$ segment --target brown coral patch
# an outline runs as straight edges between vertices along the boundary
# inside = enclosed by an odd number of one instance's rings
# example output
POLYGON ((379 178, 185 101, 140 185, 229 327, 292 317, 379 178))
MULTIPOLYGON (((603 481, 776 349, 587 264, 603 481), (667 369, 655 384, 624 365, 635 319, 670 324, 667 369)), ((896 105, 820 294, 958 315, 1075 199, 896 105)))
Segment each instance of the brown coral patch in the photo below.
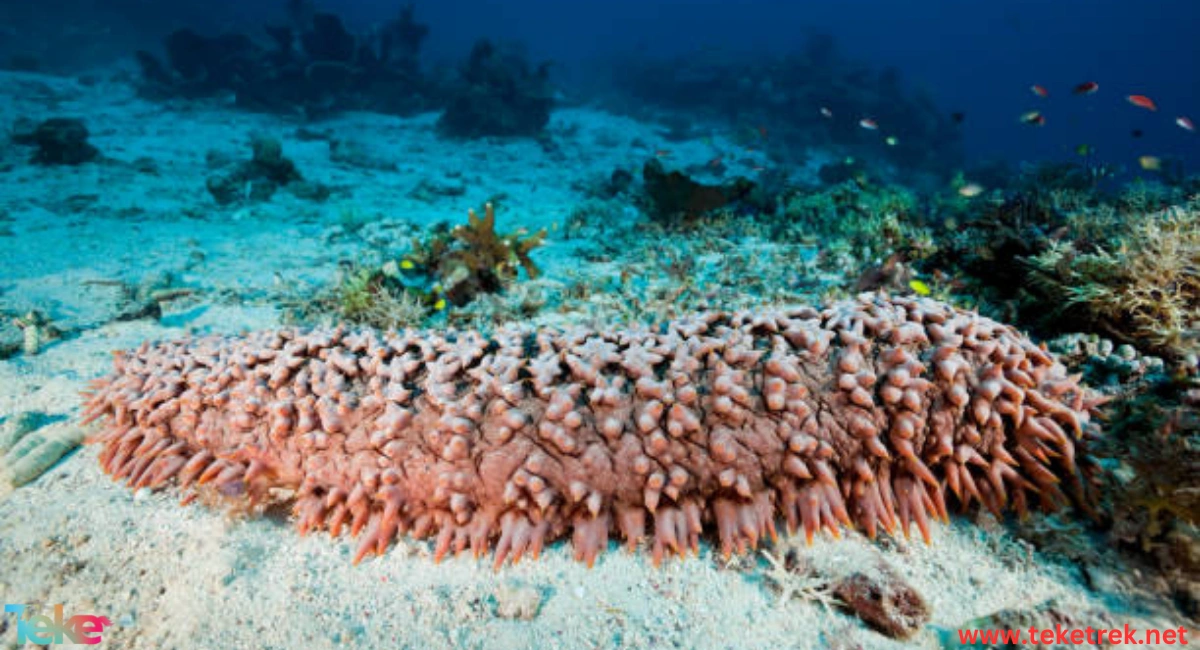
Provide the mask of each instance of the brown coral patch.
POLYGON ((291 491, 297 527, 360 536, 357 559, 384 551, 397 534, 436 538, 435 553, 494 550, 496 564, 539 553, 547 542, 571 534, 576 557, 591 564, 616 532, 632 549, 649 533, 653 560, 697 550, 701 534, 714 531, 722 553, 744 552, 774 533, 777 517, 811 537, 822 528, 836 535, 840 526, 908 533, 913 523, 928 540, 930 519, 947 516, 948 502, 1024 512, 1031 498, 1050 509, 1069 501, 1087 505, 1095 467, 1085 452, 1089 410, 1085 392, 1050 355, 1008 326, 928 300, 864 295, 819 311, 810 307, 743 313, 701 313, 658 328, 602 331, 502 329, 488 338, 473 332, 259 332, 239 338, 211 337, 153 344, 115 357, 113 374, 96 382, 84 417, 103 420, 100 461, 107 472, 133 486, 157 487, 174 480, 187 492, 206 484, 230 499, 257 500, 291 491))

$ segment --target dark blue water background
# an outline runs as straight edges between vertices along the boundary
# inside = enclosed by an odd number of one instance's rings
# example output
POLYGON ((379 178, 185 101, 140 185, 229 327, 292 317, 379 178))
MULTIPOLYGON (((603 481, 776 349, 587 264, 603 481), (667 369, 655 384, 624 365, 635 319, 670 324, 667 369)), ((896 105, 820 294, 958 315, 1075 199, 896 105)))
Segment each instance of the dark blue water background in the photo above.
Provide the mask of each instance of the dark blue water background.
MULTIPOLYGON (((927 89, 944 112, 965 112, 963 132, 970 161, 1001 157, 1010 161, 1073 160, 1079 144, 1093 146, 1096 160, 1136 170, 1138 156, 1180 157, 1192 173, 1197 168, 1200 133, 1189 133, 1173 123, 1182 114, 1200 123, 1199 39, 1200 3, 1195 0, 823 0, 819 1, 785 0, 525 0, 517 1, 443 0, 416 3, 416 17, 432 27, 423 55, 427 62, 461 60, 478 37, 524 42, 534 59, 553 58, 556 77, 566 87, 587 87, 587 75, 613 55, 659 57, 697 52, 782 53, 798 48, 811 32, 832 34, 843 54, 876 67, 897 66, 910 86, 927 89), (1124 98, 1133 93, 1151 96, 1161 108, 1156 114, 1130 105, 1124 98), (1017 122, 1023 111, 1042 110, 1048 123, 1039 129, 1017 122), (1102 88, 1094 96, 1073 96, 1070 89, 1084 81, 1097 81, 1102 88), (1047 99, 1036 98, 1028 88, 1036 82, 1051 91, 1047 99), (1145 134, 1139 139, 1130 134, 1136 128, 1145 134)), ((236 0, 48 0, 37 2, 2 0, 0 15, 93 25, 109 23, 133 47, 157 44, 168 30, 185 26, 209 33, 228 28, 261 35, 261 24, 281 21, 283 2, 236 0)), ((316 5, 344 16, 352 31, 395 15, 398 4, 390 0, 357 0, 316 5)))

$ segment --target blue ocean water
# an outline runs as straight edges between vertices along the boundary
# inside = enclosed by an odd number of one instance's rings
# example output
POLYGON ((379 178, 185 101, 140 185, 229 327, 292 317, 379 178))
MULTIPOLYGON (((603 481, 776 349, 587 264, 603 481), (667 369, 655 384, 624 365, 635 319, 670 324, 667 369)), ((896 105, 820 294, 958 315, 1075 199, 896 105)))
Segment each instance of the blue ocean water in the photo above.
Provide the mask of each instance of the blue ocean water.
MULTIPOLYGON (((752 56, 785 54, 799 49, 812 34, 832 35, 840 54, 875 68, 898 68, 906 86, 928 92, 941 112, 965 114, 960 133, 970 160, 1004 159, 1010 161, 1075 160, 1079 145, 1091 147, 1092 161, 1137 172, 1139 156, 1181 160, 1189 170, 1196 166, 1197 136, 1176 126, 1176 117, 1200 120, 1200 90, 1195 67, 1200 58, 1200 44, 1194 36, 1200 6, 1188 0, 1157 0, 1148 4, 1108 0, 1049 3, 1033 0, 994 2, 857 0, 802 2, 778 0, 704 1, 555 1, 487 2, 448 0, 415 4, 418 19, 431 27, 422 55, 425 62, 459 61, 478 37, 523 44, 533 58, 553 60, 555 83, 584 92, 614 58, 713 57, 713 52, 752 56), (1131 106, 1124 98, 1144 94, 1158 103, 1157 113, 1131 106), (1045 114, 1045 128, 1028 128, 1018 117, 1035 109, 1045 114), (1070 90, 1089 80, 1101 84, 1098 94, 1076 98, 1070 90), (1029 92, 1034 83, 1050 91, 1044 100, 1029 92)), ((153 48, 169 30, 185 26, 209 34, 236 30, 260 37, 262 25, 279 22, 282 2, 222 0, 162 3, 145 0, 55 0, 43 3, 6 2, 0 9, 0 57, 31 52, 50 63, 70 68, 98 64, 126 56, 135 48, 153 48)), ((318 6, 341 16, 351 31, 369 28, 396 15, 397 2, 362 0, 318 6)), ((796 113, 811 113, 812 106, 796 105, 796 113)))

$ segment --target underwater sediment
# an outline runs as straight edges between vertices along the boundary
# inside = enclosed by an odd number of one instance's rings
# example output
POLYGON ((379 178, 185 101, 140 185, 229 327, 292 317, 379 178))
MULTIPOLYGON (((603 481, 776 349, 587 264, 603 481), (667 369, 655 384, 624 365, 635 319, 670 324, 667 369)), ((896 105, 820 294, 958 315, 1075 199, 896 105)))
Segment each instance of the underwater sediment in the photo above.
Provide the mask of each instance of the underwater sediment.
POLYGON ((776 518, 810 537, 824 527, 836 536, 841 526, 908 532, 913 522, 928 540, 930 518, 947 518, 948 502, 1024 512, 1034 497, 1047 510, 1072 502, 1087 509, 1097 466, 1086 453, 1094 398, 1048 353, 1010 326, 927 299, 865 295, 825 307, 701 313, 657 327, 603 330, 501 329, 487 336, 475 332, 269 331, 234 337, 212 336, 151 344, 115 355, 113 373, 95 382, 84 418, 102 421, 100 461, 107 472, 135 487, 157 487, 175 479, 191 499, 200 494, 234 502, 290 503, 299 529, 362 535, 355 559, 385 551, 395 535, 436 536, 435 557, 470 548, 477 556, 494 547, 496 564, 539 552, 545 543, 570 534, 576 558, 591 564, 615 532, 633 549, 651 529, 653 559, 697 549, 701 533, 714 530, 723 553, 743 552, 774 532, 776 518))

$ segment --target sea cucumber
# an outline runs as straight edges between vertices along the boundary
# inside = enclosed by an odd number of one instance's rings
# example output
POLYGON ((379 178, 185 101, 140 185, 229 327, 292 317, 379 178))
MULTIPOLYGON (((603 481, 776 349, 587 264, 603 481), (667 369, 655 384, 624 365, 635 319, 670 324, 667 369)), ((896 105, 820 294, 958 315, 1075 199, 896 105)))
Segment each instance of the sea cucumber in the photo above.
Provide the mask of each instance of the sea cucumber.
POLYGON ((1086 453, 1096 399, 1053 356, 1007 325, 927 299, 866 294, 818 310, 811 307, 694 315, 657 327, 598 331, 506 328, 485 336, 477 332, 265 331, 238 337, 211 336, 143 345, 135 353, 116 352, 112 374, 94 382, 84 420, 104 419, 99 459, 106 471, 134 487, 158 487, 174 478, 192 499, 200 489, 223 499, 290 503, 299 530, 363 533, 354 561, 385 550, 396 535, 436 536, 435 558, 470 548, 478 556, 493 547, 496 566, 571 533, 575 557, 591 565, 615 531, 634 549, 652 526, 652 558, 697 551, 701 533, 714 530, 722 553, 744 552, 775 531, 776 518, 806 533, 856 526, 873 537, 879 528, 907 533, 912 522, 929 540, 929 518, 947 518, 947 500, 1024 513, 1031 495, 1045 508, 1089 504, 1098 466, 1086 453))

